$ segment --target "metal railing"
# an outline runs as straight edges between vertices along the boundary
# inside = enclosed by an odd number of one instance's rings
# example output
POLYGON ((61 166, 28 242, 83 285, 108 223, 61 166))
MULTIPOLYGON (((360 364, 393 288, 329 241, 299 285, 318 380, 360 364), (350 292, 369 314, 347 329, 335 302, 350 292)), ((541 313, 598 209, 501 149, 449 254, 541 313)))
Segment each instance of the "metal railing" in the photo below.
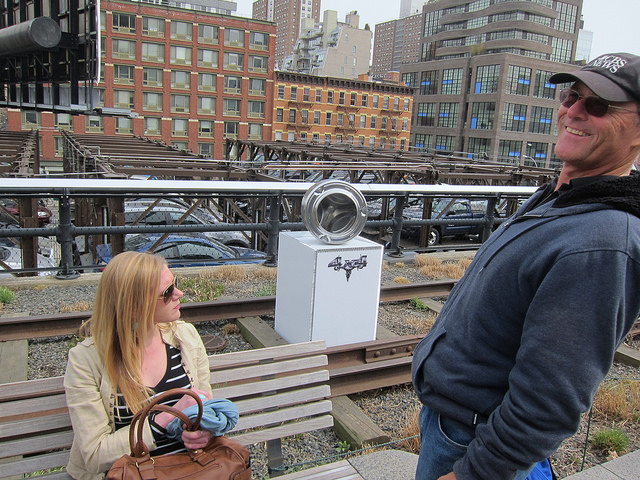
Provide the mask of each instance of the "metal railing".
MULTIPOLYGON (((59 220, 57 224, 34 228, 34 219, 19 219, 23 226, 6 225, 0 229, 0 240, 13 237, 23 239, 24 268, 11 270, 11 274, 21 274, 55 270, 57 277, 62 279, 76 277, 79 271, 91 271, 95 265, 78 264, 75 239, 82 236, 113 236, 140 233, 170 233, 231 231, 252 232, 263 232, 266 239, 263 250, 266 254, 265 264, 275 266, 277 262, 277 239, 281 230, 305 230, 305 226, 296 213, 296 206, 313 183, 209 181, 82 179, 31 179, 4 179, 0 188, 0 198, 29 199, 46 199, 55 205, 59 220), (80 226, 73 223, 72 207, 78 199, 140 197, 151 198, 176 197, 189 198, 260 199, 265 207, 263 217, 250 222, 236 223, 217 223, 198 225, 114 225, 80 226), (48 237, 54 241, 60 253, 56 268, 37 268, 34 255, 24 255, 24 245, 37 244, 38 237, 48 237)), ((353 184, 368 200, 395 199, 392 217, 366 221, 365 228, 384 229, 391 232, 391 240, 387 246, 388 253, 401 256, 400 237, 405 226, 430 226, 445 224, 484 225, 481 241, 487 239, 494 225, 503 220, 494 216, 496 203, 508 200, 515 203, 531 195, 537 187, 373 184, 353 184), (443 218, 405 218, 404 211, 407 200, 415 197, 424 199, 441 197, 479 199, 487 199, 487 209, 482 219, 454 220, 443 218)))

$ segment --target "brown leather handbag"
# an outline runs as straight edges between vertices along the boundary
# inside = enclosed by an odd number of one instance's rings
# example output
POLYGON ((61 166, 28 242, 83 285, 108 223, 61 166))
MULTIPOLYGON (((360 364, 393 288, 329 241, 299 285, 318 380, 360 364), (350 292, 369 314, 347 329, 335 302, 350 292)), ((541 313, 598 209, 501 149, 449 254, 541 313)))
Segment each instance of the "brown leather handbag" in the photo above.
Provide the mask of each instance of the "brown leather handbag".
POLYGON ((153 411, 162 411, 167 412, 181 419, 186 426, 186 430, 193 431, 198 430, 203 410, 202 400, 191 389, 172 389, 156 397, 133 417, 129 435, 131 455, 125 455, 116 461, 106 475, 106 480, 178 480, 182 479, 197 480, 250 480, 251 474, 249 451, 239 443, 224 436, 212 437, 207 446, 201 449, 152 457, 148 448, 143 441, 143 428, 145 418, 153 411), (193 422, 179 410, 159 403, 171 396, 189 395, 195 399, 199 407, 198 417, 193 422))

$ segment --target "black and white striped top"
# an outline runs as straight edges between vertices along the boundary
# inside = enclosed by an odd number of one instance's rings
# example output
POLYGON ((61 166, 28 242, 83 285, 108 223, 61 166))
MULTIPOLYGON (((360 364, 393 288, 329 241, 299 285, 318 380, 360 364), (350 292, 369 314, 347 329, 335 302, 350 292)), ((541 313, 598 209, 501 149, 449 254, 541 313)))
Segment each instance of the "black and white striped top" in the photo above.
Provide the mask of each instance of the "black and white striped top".
MULTIPOLYGON (((191 388, 191 384, 187 375, 181 362, 181 353, 179 349, 165 343, 167 355, 167 368, 164 376, 157 385, 153 388, 154 396, 161 393, 174 388, 191 388)), ((170 453, 185 451, 184 445, 179 440, 168 439, 165 435, 167 431, 153 422, 153 416, 151 416, 151 428, 158 448, 150 453, 154 456, 170 453)), ((125 404, 124 397, 121 393, 118 393, 115 409, 115 426, 116 430, 130 425, 133 417, 132 413, 125 404)), ((176 404, 180 397, 178 396, 162 403, 171 407, 176 404)))

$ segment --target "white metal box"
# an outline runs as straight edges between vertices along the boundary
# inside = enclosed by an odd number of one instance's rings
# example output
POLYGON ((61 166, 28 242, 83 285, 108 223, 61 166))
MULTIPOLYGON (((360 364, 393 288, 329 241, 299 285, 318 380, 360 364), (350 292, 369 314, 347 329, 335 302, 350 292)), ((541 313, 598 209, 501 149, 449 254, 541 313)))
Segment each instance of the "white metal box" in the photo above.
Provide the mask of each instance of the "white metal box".
POLYGON ((338 245, 329 245, 306 232, 282 232, 279 236, 277 287, 275 317, 275 331, 290 343, 324 340, 328 346, 340 345, 375 340, 378 313, 383 250, 383 245, 358 237, 338 245))

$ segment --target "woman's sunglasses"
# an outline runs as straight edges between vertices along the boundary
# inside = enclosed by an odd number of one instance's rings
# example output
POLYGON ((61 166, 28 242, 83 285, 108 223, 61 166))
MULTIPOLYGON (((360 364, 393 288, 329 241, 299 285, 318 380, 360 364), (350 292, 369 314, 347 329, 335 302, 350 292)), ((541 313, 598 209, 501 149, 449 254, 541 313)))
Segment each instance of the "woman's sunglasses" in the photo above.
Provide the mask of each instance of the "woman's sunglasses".
POLYGON ((562 106, 569 108, 579 100, 584 99, 584 103, 585 109, 589 115, 596 117, 602 117, 607 114, 609 108, 640 114, 640 112, 625 108, 610 104, 609 102, 597 96, 583 96, 571 89, 562 89, 559 94, 559 99, 562 106))
POLYGON ((174 276, 173 282, 164 290, 162 294, 159 298, 163 299, 164 303, 167 304, 172 300, 175 289, 178 287, 178 277, 174 276))

